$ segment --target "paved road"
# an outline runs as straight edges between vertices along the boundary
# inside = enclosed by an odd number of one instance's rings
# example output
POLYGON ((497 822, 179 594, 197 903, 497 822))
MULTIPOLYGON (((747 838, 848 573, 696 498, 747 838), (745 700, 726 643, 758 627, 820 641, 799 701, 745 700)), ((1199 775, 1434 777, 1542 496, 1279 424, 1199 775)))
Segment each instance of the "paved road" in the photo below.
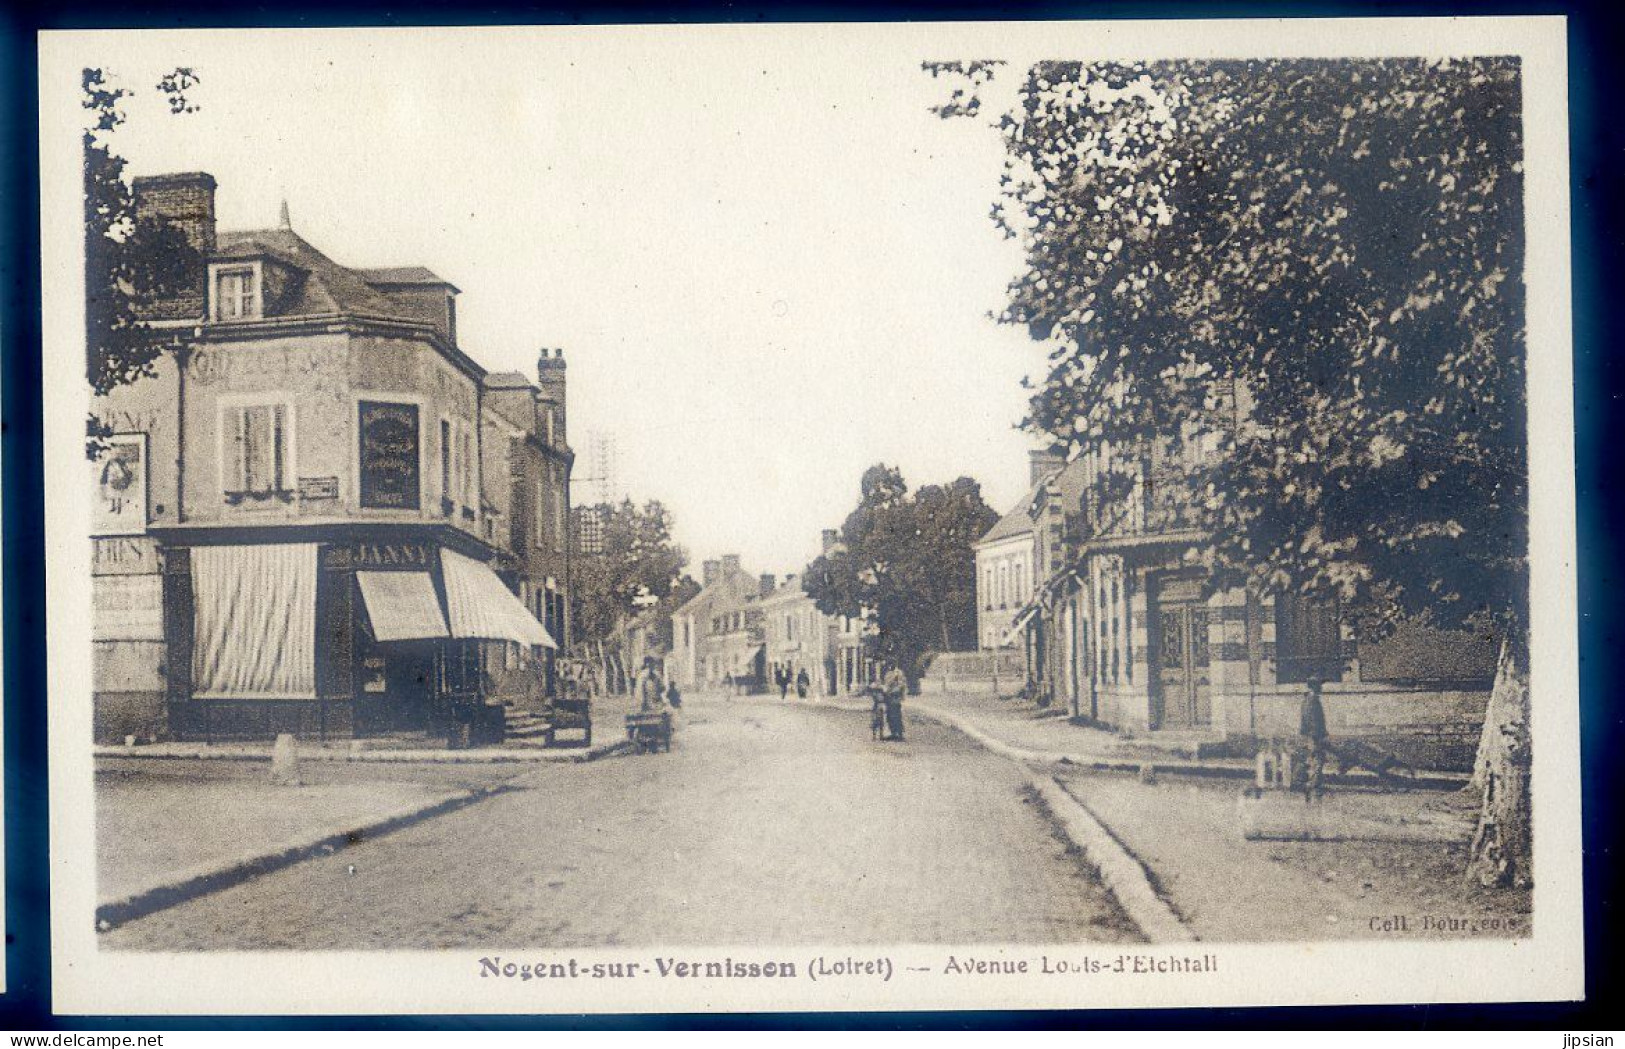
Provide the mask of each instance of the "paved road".
POLYGON ((1029 797, 1017 768, 947 729, 911 719, 907 744, 870 743, 866 714, 778 701, 694 699, 670 754, 616 757, 586 765, 548 766, 514 780, 512 790, 476 805, 150 916, 101 936, 106 948, 149 950, 520 948, 674 944, 1045 943, 1137 939, 1130 925, 1029 797))

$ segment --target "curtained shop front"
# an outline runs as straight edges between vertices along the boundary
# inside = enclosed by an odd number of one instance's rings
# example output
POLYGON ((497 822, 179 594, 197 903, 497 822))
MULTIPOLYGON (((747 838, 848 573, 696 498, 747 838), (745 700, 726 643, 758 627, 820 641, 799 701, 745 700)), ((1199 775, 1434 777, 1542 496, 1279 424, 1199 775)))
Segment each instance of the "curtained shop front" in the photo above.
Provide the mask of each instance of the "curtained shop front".
POLYGON ((481 548, 450 532, 419 536, 406 529, 312 536, 310 529, 291 530, 253 543, 225 530, 168 537, 170 554, 165 564, 164 611, 168 637, 167 708, 171 735, 179 739, 259 739, 287 732, 307 739, 421 732, 441 736, 455 735, 457 724, 502 717, 490 707, 490 651, 555 648, 555 641, 479 555, 481 548))

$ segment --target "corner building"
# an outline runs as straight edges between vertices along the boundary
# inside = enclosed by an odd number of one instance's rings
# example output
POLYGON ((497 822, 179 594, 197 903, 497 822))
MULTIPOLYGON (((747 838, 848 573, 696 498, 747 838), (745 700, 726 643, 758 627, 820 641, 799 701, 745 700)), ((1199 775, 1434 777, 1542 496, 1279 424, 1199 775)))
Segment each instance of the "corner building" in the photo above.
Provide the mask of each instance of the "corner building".
MULTIPOLYGON (((98 645, 117 645, 121 631, 141 634, 145 647, 98 654, 98 735, 159 724, 153 734, 182 739, 267 737, 283 731, 315 738, 443 729, 458 717, 500 722, 501 706, 534 701, 549 688, 550 655, 566 632, 568 481, 572 458, 563 434, 563 359, 546 356, 534 387, 515 373, 489 376, 457 343, 456 288, 426 269, 355 270, 333 262, 293 231, 285 211, 280 229, 216 232, 213 178, 201 173, 136 179, 136 212, 182 227, 203 258, 193 295, 145 306, 146 321, 169 340, 153 376, 114 391, 94 408, 119 441, 141 449, 144 501, 140 515, 126 512, 115 538, 96 526, 97 555, 161 576, 161 585, 130 587, 114 621, 137 620, 143 627, 96 629, 98 645), (149 685, 162 682, 162 710, 154 710, 149 685)), ((104 587, 97 584, 97 617, 104 618, 104 587)))

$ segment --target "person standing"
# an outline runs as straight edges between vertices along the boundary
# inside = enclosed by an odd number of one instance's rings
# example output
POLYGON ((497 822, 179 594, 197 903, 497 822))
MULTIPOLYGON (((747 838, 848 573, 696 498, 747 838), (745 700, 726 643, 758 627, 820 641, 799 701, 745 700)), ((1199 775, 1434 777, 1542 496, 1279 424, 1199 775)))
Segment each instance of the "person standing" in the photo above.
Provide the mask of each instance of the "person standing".
POLYGON ((803 699, 807 698, 810 687, 810 678, 804 666, 798 672, 795 679, 796 689, 799 698, 803 699))
POLYGON ((787 668, 781 667, 775 670, 775 678, 780 690, 782 700, 786 699, 791 682, 791 678, 787 668))
POLYGON ((889 734, 887 738, 894 741, 904 741, 904 733, 902 711, 903 700, 908 688, 906 677, 894 660, 888 659, 884 663, 881 681, 881 686, 884 697, 886 720, 889 734))
POLYGON ((666 687, 653 657, 645 657, 642 671, 639 676, 636 689, 641 711, 645 713, 659 712, 664 708, 666 687))
POLYGON ((1305 692, 1300 708, 1300 737, 1307 751, 1304 789, 1306 803, 1321 795, 1323 781, 1327 732, 1325 714, 1321 695, 1323 684, 1319 675, 1311 675, 1305 683, 1305 692))

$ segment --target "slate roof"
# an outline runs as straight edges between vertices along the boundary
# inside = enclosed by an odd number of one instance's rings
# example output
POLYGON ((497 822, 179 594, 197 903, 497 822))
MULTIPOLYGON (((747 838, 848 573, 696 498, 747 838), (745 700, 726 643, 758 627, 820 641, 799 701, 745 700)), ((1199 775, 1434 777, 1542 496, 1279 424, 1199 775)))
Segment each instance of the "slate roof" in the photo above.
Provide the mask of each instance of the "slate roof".
POLYGON ((686 603, 675 610, 672 615, 681 615, 709 606, 720 599, 735 600, 752 597, 758 592, 758 578, 742 570, 736 572, 722 571, 710 587, 705 587, 686 603))
POLYGON ((287 283, 278 299, 264 303, 266 316, 292 316, 349 313, 420 323, 421 315, 409 305, 391 298, 387 286, 434 285, 452 286, 422 266, 358 270, 338 264, 290 229, 279 228, 264 230, 219 232, 214 258, 222 260, 264 258, 278 262, 289 271, 287 283))
POLYGON ((424 266, 405 266, 399 267, 365 268, 355 270, 368 282, 375 285, 421 285, 444 286, 456 291, 460 290, 424 266))
POLYGON ((1062 505, 1066 513, 1070 514, 1078 512, 1087 487, 1088 475, 1083 456, 1071 460, 1052 480, 1059 491, 1062 505))
POLYGON ((214 258, 226 259, 270 258, 292 271, 287 285, 278 301, 264 303, 267 316, 291 316, 338 313, 354 313, 405 320, 413 319, 385 293, 374 288, 355 271, 334 262, 289 228, 253 231, 227 231, 219 234, 214 258))
POLYGON ((978 540, 978 544, 990 543, 1032 532, 1032 522, 1028 512, 1033 500, 1039 490, 1039 484, 1034 484, 1016 505, 1002 517, 978 540))
POLYGON ((532 385, 525 375, 517 371, 505 371, 487 374, 482 382, 487 388, 498 389, 523 389, 528 388, 532 385))

